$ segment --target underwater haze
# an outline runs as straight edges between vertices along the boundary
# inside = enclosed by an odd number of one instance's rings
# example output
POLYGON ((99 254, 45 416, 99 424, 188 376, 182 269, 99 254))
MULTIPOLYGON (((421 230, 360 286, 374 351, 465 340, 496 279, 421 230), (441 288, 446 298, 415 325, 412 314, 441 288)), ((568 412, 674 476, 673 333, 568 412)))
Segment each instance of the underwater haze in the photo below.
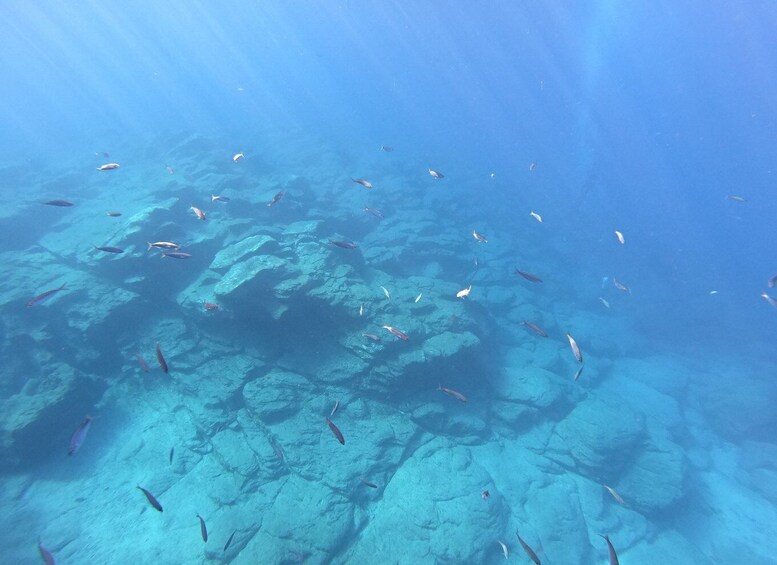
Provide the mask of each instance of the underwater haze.
POLYGON ((777 553, 777 360, 772 349, 777 328, 777 260, 773 236, 777 209, 777 4, 770 2, 279 1, 255 2, 9 2, 0 19, 0 345, 4 361, 0 374, 0 563, 445 564, 772 564, 777 553))

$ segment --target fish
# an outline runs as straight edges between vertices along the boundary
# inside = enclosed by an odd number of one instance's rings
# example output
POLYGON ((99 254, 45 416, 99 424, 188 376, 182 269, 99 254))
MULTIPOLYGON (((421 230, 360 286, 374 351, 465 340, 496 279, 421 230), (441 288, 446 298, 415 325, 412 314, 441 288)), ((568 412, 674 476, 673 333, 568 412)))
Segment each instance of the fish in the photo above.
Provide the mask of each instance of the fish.
POLYGON ((160 344, 161 343, 157 342, 156 347, 156 354, 157 360, 161 368, 165 374, 169 374, 169 368, 167 363, 163 355, 161 349, 160 344))
POLYGON ((120 164, 116 163, 110 163, 102 165, 96 169, 99 171, 101 171, 112 170, 120 168, 120 164))
POLYGON ((342 445, 345 445, 345 440, 343 435, 339 429, 329 418, 325 418, 326 422, 333 434, 342 445))
POLYGON ((364 312, 363 304, 364 303, 360 304, 359 312, 359 316, 362 317, 364 312))
POLYGON ((53 206, 58 207, 70 207, 75 205, 71 202, 66 200, 56 199, 57 200, 52 200, 42 203, 45 205, 53 206))
POLYGON ((244 158, 246 156, 242 153, 236 153, 232 158, 234 163, 244 158))
POLYGON ((381 145, 380 147, 380 151, 387 152, 391 152, 393 151, 393 147, 391 146, 385 145, 381 145))
POLYGON ((221 202, 225 202, 225 203, 230 201, 230 198, 218 195, 212 195, 212 202, 217 202, 215 201, 221 202))
POLYGON ((364 478, 360 478, 360 482, 365 485, 371 488, 376 489, 379 487, 375 484, 369 481, 364 478))
POLYGON ((534 171, 536 167, 536 163, 534 162, 533 162, 529 164, 528 168, 529 172, 533 172, 534 171))
POLYGON ((583 358, 580 350, 578 345, 573 337, 568 333, 566 333, 566 337, 567 337, 571 348, 574 355, 576 359, 579 363, 583 363, 583 358))
POLYGON ((619 565, 619 561, 615 550, 607 534, 599 534, 607 543, 608 546, 609 562, 610 565, 619 565))
POLYGON ((163 512, 163 508, 156 498, 149 491, 142 487, 138 485, 135 487, 143 492, 151 506, 160 512, 163 512))
POLYGON ((479 265, 479 260, 477 256, 478 255, 475 255, 473 261, 473 265, 476 269, 479 265))
POLYGON ((609 310, 610 306, 609 302, 605 299, 601 297, 599 297, 599 301, 607 308, 608 308, 609 310))
POLYGON ((47 565, 55 565, 55 560, 52 553, 45 547, 39 542, 38 546, 39 552, 43 561, 47 565))
POLYGON ((37 296, 31 299, 26 303, 26 307, 32 307, 38 304, 43 302, 55 294, 65 289, 67 283, 63 283, 59 288, 48 290, 37 296))
POLYGON ((472 234, 475 239, 479 242, 482 243, 487 243, 487 238, 483 235, 474 230, 473 230, 472 234))
POLYGON ((381 286, 380 288, 382 289, 384 293, 388 300, 391 300, 391 296, 390 292, 386 289, 386 287, 381 286))
POLYGON ((173 167, 169 166, 166 166, 166 168, 167 172, 171 175, 174 174, 174 170, 173 167))
POLYGON ((445 393, 463 402, 468 402, 467 398, 459 392, 449 388, 443 387, 438 384, 437 390, 445 393))
POLYGON ((368 189, 372 189, 373 187, 372 183, 371 182, 364 179, 352 179, 353 182, 358 184, 368 189))
POLYGON ((613 284, 615 288, 624 292, 631 293, 630 289, 626 286, 620 282, 614 277, 612 279, 613 284))
POLYGON ((404 333, 396 328, 387 325, 383 325, 382 328, 387 330, 394 335, 400 339, 404 341, 405 341, 409 340, 409 336, 404 333))
POLYGON ((540 223, 543 223, 543 219, 541 215, 531 210, 530 215, 540 223))
POLYGON ((94 249, 100 251, 116 254, 120 254, 124 252, 124 250, 120 248, 116 247, 112 247, 108 246, 104 247, 100 247, 94 246, 94 249))
POLYGON ((141 368, 144 372, 149 372, 150 369, 146 361, 140 353, 139 352, 136 356, 139 364, 141 368))
POLYGON ((522 547, 527 554, 531 560, 536 565, 541 565, 541 562, 539 558, 532 548, 521 538, 518 531, 516 531, 516 535, 522 547))
POLYGON ((728 194, 727 199, 737 202, 743 203, 747 201, 744 197, 736 195, 729 195, 728 194))
POLYGON ((168 249, 173 249, 177 250, 180 249, 180 245, 173 242, 162 241, 158 242, 147 242, 149 251, 153 248, 168 249))
POLYGON ((106 216, 111 217, 118 217, 122 216, 122 213, 117 211, 106 211, 106 216))
POLYGON ((169 453, 169 463, 172 464, 174 457, 174 447, 171 447, 171 449, 169 453))
POLYGON ((208 539, 208 534, 206 524, 203 518, 197 513, 196 515, 199 519, 200 523, 201 535, 204 542, 207 543, 208 539))
POLYGON ((620 504, 625 505, 625 501, 617 491, 611 487, 605 484, 601 485, 606 489, 615 500, 620 504))
POLYGON ((81 447, 86 438, 88 432, 93 418, 88 415, 83 422, 79 426, 72 435, 69 443, 68 454, 70 456, 74 455, 81 447))
POLYGON ((415 298, 414 303, 418 303, 421 299, 423 295, 423 293, 419 293, 419 295, 415 298))
POLYGON ((435 179, 442 179, 446 176, 441 173, 437 171, 430 168, 428 168, 428 173, 435 179))
POLYGON ((573 381, 577 381, 582 373, 584 366, 585 365, 581 365, 576 372, 573 378, 573 381))
POLYGON ((521 324, 528 328, 538 335, 542 337, 549 337, 546 331, 537 325, 533 323, 526 320, 522 320, 521 324))
POLYGON ((192 255, 188 253, 182 252, 166 252, 161 254, 162 258, 166 257, 170 257, 176 259, 187 259, 192 257, 192 255))
POLYGON ((200 209, 199 208, 192 205, 190 208, 194 213, 199 220, 206 220, 206 216, 204 212, 200 209))
POLYGON ((329 418, 332 418, 337 411, 339 407, 339 400, 336 400, 336 401, 330 413, 329 418))
POLYGON ((489 490, 484 490, 483 492, 482 490, 481 496, 482 500, 486 501, 490 498, 490 494, 489 490))
POLYGON ((470 293, 472 288, 472 284, 470 286, 457 292, 456 294, 456 298, 466 298, 470 293))
POLYGON ((770 288, 775 288, 776 285, 777 287, 777 275, 774 275, 768 280, 767 285, 770 288))
POLYGON ((383 219, 384 217, 383 213, 377 209, 369 207, 364 207, 363 211, 372 215, 380 219, 383 219))
POLYGON ((329 243, 338 247, 346 249, 356 249, 358 246, 354 242, 342 240, 329 240, 329 243))
POLYGON ((771 306, 776 307, 777 307, 777 299, 774 298, 763 292, 760 296, 766 300, 771 306))
POLYGON ((284 197, 285 193, 285 191, 281 191, 277 193, 267 205, 267 207, 271 207, 277 203, 284 197))
POLYGON ((226 552, 229 547, 230 546, 235 534, 236 534, 237 530, 234 530, 233 532, 228 539, 224 547, 223 551, 226 552))
POLYGON ((514 274, 519 275, 525 279, 531 282, 537 283, 541 283, 544 281, 539 277, 531 273, 522 271, 515 268, 514 274))
POLYGON ((508 555, 509 555, 507 546, 501 541, 499 540, 497 540, 502 549, 502 551, 506 560, 508 559, 508 555))
POLYGON ((205 301, 204 300, 203 305, 203 306, 206 311, 216 311, 220 309, 220 306, 216 303, 205 301))
POLYGON ((620 244, 624 245, 625 243, 625 239, 621 231, 615 230, 614 233, 616 237, 620 244))
POLYGON ((362 337, 365 337, 375 342, 379 342, 381 339, 379 336, 371 333, 362 333, 362 337))

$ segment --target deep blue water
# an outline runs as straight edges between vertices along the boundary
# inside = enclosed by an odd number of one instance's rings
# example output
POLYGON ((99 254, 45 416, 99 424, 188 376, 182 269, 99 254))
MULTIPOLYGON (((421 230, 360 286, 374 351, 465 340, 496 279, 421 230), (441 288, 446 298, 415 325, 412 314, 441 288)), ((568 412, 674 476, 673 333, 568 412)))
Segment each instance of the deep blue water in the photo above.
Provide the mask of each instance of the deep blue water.
POLYGON ((2 322, 2 541, 12 563, 37 562, 39 541, 61 562, 494 563, 503 559, 497 539, 509 545, 510 559, 529 563, 515 530, 549 563, 605 563, 608 549, 598 534, 608 533, 623 563, 772 563, 777 516, 774 357, 777 310, 761 294, 777 298, 774 233, 777 144, 777 7, 774 3, 342 2, 104 3, 6 2, 0 24, 0 252, 7 269, 0 286, 2 322), (179 242, 189 259, 160 258, 145 245, 160 240, 179 242), (67 457, 68 441, 86 414, 97 416, 77 454, 67 457), (346 444, 340 448, 324 421, 336 399, 346 444), (163 518, 153 515, 135 484, 162 494, 163 518), (574 334, 586 359, 579 381, 567 337, 574 334), (154 357, 158 342, 171 362, 171 378, 162 375, 154 357), (28 300, 65 282, 66 290, 29 308, 28 300), (203 547, 195 512, 208 518, 212 537, 203 547), (547 329, 547 339, 527 330, 524 319, 547 329), (600 485, 614 486, 626 502, 620 506, 600 485), (408 332, 408 342, 392 337, 383 324, 408 332), (124 254, 99 253, 92 246, 118 246, 124 254), (514 274, 515 268, 538 275, 540 284, 514 274), (73 207, 44 206, 53 198, 72 201, 73 207), (465 393, 466 405, 436 388, 465 393), (201 207, 209 219, 198 222, 189 206, 201 207), (351 182, 356 177, 372 181, 372 191, 351 182), (353 241, 357 249, 335 247, 332 241, 353 241), (152 367, 148 374, 138 367, 137 354, 152 367), (235 546, 221 550, 233 530, 235 546), (96 171, 114 161, 120 169, 96 171), (466 299, 454 295, 472 284, 466 299))

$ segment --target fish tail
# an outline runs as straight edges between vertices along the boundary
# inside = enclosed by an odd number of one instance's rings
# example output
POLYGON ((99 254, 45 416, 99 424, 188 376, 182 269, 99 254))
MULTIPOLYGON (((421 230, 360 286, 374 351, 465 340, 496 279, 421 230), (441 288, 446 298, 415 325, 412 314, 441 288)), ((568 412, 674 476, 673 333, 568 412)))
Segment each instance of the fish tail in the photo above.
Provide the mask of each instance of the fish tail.
POLYGON ((151 250, 153 246, 151 242, 147 242, 148 246, 147 250, 151 250))

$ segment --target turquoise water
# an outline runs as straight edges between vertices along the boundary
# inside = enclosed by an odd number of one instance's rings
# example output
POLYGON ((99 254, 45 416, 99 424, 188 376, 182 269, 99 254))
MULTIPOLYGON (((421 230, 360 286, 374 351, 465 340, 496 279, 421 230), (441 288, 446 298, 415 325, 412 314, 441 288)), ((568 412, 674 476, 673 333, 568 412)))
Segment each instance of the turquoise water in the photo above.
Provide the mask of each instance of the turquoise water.
POLYGON ((777 273, 772 246, 776 45, 768 30, 777 15, 772 4, 729 4, 710 15, 702 3, 629 5, 601 2, 574 8, 562 4, 325 2, 206 5, 43 4, 10 3, 0 29, 4 81, 0 85, 0 251, 5 269, 0 285, 3 368, 0 376, 2 563, 43 563, 40 545, 59 563, 493 563, 532 563, 515 532, 545 565, 608 563, 607 535, 622 564, 774 563, 777 522, 777 460, 773 342, 777 312, 760 294, 777 297, 766 281, 777 273))

